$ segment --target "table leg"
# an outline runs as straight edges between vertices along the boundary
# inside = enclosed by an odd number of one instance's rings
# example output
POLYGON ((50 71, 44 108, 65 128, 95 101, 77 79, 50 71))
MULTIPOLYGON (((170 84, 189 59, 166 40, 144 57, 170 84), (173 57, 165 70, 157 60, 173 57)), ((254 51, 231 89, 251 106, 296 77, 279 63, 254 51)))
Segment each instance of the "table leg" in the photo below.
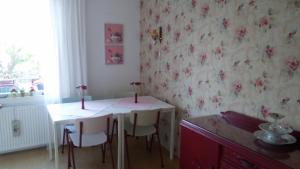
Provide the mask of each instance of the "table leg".
POLYGON ((53 160, 52 143, 52 138, 53 140, 51 133, 51 128, 52 124, 51 119, 49 115, 47 115, 48 125, 48 139, 49 143, 48 148, 49 156, 49 160, 53 160))
POLYGON ((171 113, 171 122, 170 137, 170 159, 173 160, 174 154, 174 148, 175 132, 175 109, 173 109, 171 113))
POLYGON ((54 143, 54 157, 55 165, 55 169, 58 169, 59 167, 59 156, 58 147, 57 132, 57 126, 54 122, 52 123, 53 129, 53 137, 54 141, 53 139, 54 143))
POLYGON ((124 138, 125 140, 124 133, 124 114, 122 114, 122 120, 121 118, 122 122, 121 135, 122 133, 121 137, 122 151, 121 150, 122 155, 121 153, 122 157, 122 160, 121 158, 122 164, 121 169, 124 169, 125 168, 124 164, 125 166, 125 156, 124 158, 125 154, 124 156, 125 153, 124 148, 125 146, 124 141, 125 143, 124 138))
POLYGON ((123 114, 119 114, 118 117, 118 167, 116 168, 121 169, 125 168, 124 167, 124 129, 123 125, 124 121, 123 114))

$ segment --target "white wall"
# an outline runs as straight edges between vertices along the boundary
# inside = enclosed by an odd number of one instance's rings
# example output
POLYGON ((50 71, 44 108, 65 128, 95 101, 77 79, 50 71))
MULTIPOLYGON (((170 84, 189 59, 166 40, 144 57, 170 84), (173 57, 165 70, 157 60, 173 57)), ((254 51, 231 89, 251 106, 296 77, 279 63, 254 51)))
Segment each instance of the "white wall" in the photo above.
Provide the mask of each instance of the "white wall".
POLYGON ((130 90, 130 85, 128 84, 132 81, 139 80, 139 69, 140 65, 139 52, 139 33, 140 35, 139 26, 139 0, 86 0, 86 15, 87 47, 87 68, 88 76, 89 94, 93 96, 93 98, 100 99, 113 97, 117 92, 122 91, 130 90), (124 64, 118 65, 105 65, 104 38, 104 23, 122 23, 124 26, 124 64))

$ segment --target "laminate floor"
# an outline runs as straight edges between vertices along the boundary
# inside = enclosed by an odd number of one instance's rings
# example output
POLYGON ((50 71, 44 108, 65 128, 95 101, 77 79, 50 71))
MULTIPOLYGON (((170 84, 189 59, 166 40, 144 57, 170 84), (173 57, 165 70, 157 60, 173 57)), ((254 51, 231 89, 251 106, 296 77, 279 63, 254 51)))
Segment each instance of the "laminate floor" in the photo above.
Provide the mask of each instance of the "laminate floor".
MULTIPOLYGON (((49 160, 48 151, 44 148, 43 148, 13 153, 10 154, 0 155, 0 169, 54 169, 54 162, 49 160)), ((133 138, 129 138, 129 151, 130 155, 131 169, 160 169, 160 158, 157 144, 153 144, 153 148, 151 153, 146 150, 145 139, 140 138, 137 140, 133 138)), ((104 165, 102 162, 102 155, 100 147, 93 147, 91 148, 75 149, 76 169, 112 169, 112 165, 110 155, 110 153, 107 148, 106 159, 104 165)), ((165 149, 163 152, 165 166, 164 169, 179 169, 178 160, 176 159, 171 161, 169 158, 169 154, 165 149)), ((64 154, 60 154, 60 169, 67 169, 67 147, 64 154)), ((114 143, 113 146, 114 161, 116 167, 117 161, 117 154, 116 143, 114 143)), ((125 169, 127 169, 127 160, 125 156, 126 165, 125 163, 125 169)))

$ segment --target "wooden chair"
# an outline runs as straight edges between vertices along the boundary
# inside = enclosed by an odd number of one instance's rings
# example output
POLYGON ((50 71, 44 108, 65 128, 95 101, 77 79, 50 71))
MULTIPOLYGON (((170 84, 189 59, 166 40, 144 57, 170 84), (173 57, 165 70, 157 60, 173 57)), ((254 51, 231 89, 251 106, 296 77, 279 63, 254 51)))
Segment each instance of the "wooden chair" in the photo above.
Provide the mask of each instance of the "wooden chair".
MULTIPOLYGON (((67 124, 64 126, 63 133, 63 138, 62 149, 61 151, 63 155, 64 151, 65 141, 67 138, 67 133, 74 133, 76 132, 76 128, 75 128, 74 124, 67 124)), ((70 97, 66 98, 62 98, 61 102, 63 103, 67 103, 78 102, 81 100, 80 97, 70 97)), ((92 100, 92 96, 84 96, 84 98, 86 101, 90 101, 92 100)))
POLYGON ((146 148, 147 148, 149 152, 151 152, 154 134, 155 136, 156 134, 159 145, 159 149, 161 162, 161 167, 163 168, 164 166, 162 153, 160 140, 159 133, 159 127, 160 111, 158 110, 148 110, 146 111, 132 112, 129 117, 129 121, 125 122, 125 141, 126 151, 128 163, 128 169, 130 169, 130 162, 127 137, 128 138, 129 136, 136 137, 145 137, 146 139, 146 148), (151 136, 150 140, 150 144, 149 146, 148 140, 148 136, 151 136))
MULTIPOLYGON (((120 92, 114 96, 116 97, 114 98, 120 98, 133 97, 135 93, 134 91, 126 91, 124 92, 120 92)), ((111 139, 113 139, 113 136, 117 130, 118 121, 117 116, 113 116, 113 123, 112 128, 112 132, 111 136, 112 135, 111 139)))
POLYGON ((111 114, 103 116, 79 119, 76 120, 75 123, 76 130, 80 132, 74 133, 68 133, 68 143, 69 147, 68 154, 68 168, 72 167, 71 166, 71 160, 72 162, 73 168, 76 169, 74 151, 74 147, 82 148, 83 147, 89 147, 99 145, 101 145, 102 151, 102 161, 104 164, 105 160, 106 145, 108 142, 111 155, 111 157, 113 169, 115 168, 112 150, 112 145, 110 141, 109 142, 110 138, 109 132, 111 125, 110 127, 110 123, 112 116, 112 114, 111 114))

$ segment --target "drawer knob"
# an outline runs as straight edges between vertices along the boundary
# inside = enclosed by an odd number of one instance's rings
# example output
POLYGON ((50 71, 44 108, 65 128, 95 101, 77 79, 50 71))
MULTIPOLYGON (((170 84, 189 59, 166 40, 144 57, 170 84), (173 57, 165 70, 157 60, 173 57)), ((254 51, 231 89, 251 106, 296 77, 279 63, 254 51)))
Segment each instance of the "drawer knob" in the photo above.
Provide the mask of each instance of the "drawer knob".
POLYGON ((237 157, 237 158, 239 161, 241 166, 251 169, 259 169, 256 165, 248 161, 247 160, 240 157, 237 157))

